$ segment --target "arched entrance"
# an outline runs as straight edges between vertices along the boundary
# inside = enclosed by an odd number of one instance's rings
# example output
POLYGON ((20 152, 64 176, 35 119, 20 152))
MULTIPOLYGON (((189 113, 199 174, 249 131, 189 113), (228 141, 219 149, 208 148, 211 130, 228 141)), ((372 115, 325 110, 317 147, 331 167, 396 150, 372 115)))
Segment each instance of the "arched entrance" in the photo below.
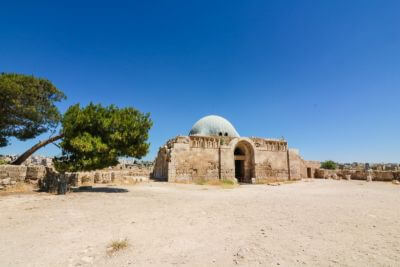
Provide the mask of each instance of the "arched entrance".
POLYGON ((255 177, 254 176, 254 151, 250 143, 246 141, 239 141, 236 145, 234 151, 234 158, 235 174, 235 178, 241 183, 251 183, 251 178, 255 177))

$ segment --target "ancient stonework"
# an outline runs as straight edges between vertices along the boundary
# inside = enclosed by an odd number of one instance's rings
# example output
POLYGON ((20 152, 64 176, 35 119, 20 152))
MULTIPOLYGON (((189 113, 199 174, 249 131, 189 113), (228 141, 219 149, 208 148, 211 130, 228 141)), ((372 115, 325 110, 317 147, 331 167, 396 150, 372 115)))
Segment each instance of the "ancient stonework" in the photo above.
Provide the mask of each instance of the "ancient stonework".
POLYGON ((333 179, 356 180, 364 180, 369 181, 367 180, 378 181, 387 181, 385 182, 396 180, 400 180, 400 171, 391 171, 369 170, 333 170, 317 169, 315 172, 315 178, 326 179, 333 179))
POLYGON ((289 149, 287 140, 252 137, 241 137, 228 121, 218 116, 207 116, 198 121, 191 129, 189 136, 178 136, 168 141, 159 151, 155 163, 153 174, 153 178, 175 182, 193 182, 197 180, 211 180, 224 179, 237 180, 238 182, 249 183, 253 182, 260 183, 276 181, 295 180, 308 177, 313 179, 315 170, 319 167, 319 162, 304 161, 296 149, 289 149))
POLYGON ((99 183, 103 184, 112 183, 132 183, 148 181, 153 171, 153 165, 138 165, 122 166, 118 166, 101 170, 88 172, 78 172, 61 174, 56 172, 52 167, 38 166, 39 165, 29 166, 0 165, 0 190, 4 190, 8 187, 12 187, 18 183, 24 182, 36 185, 45 190, 53 192, 57 187, 58 180, 65 180, 68 185, 77 187, 82 185, 99 183))

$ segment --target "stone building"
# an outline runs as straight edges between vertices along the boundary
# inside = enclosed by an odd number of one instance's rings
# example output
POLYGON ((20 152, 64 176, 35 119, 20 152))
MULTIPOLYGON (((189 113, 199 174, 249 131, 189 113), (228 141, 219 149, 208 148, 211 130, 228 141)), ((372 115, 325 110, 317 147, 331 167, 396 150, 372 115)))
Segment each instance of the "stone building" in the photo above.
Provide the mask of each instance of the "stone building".
POLYGON ((319 162, 305 161, 300 157, 298 150, 289 148, 286 140, 282 139, 259 138, 253 137, 241 137, 230 122, 219 116, 211 115, 203 118, 195 123, 187 136, 178 136, 168 141, 159 151, 155 161, 153 172, 153 178, 173 182, 192 182, 198 180, 236 179, 240 183, 259 183, 277 181, 296 180, 306 177, 313 178, 315 169, 319 168, 319 162))

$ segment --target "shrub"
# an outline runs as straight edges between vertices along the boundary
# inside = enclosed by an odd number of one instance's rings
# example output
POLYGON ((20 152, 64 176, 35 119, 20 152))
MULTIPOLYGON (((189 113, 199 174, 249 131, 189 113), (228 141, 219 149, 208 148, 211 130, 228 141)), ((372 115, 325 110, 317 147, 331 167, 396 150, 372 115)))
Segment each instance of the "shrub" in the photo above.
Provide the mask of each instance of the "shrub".
POLYGON ((107 249, 108 253, 111 254, 115 253, 116 252, 124 249, 128 247, 128 241, 125 237, 125 239, 116 240, 111 242, 107 249))
POLYGON ((333 170, 337 168, 337 164, 333 161, 331 160, 326 161, 321 163, 321 167, 322 169, 326 169, 333 170))

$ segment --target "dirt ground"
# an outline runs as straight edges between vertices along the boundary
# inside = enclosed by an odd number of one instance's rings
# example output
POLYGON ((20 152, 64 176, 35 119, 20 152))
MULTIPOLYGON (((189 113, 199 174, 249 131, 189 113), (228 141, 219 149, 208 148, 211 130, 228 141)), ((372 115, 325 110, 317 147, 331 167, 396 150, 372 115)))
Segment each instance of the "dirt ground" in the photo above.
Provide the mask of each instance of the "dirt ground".
POLYGON ((201 266, 254 265, 307 266, 400 266, 400 186, 389 183, 352 181, 315 180, 311 182, 301 182, 277 186, 259 185, 242 185, 233 189, 223 189, 217 186, 184 185, 153 182, 131 186, 119 187, 102 186, 90 192, 77 192, 62 196, 41 193, 0 196, 0 266, 139 266, 156 265, 163 266, 178 265, 201 266), (106 251, 112 241, 127 239, 129 247, 113 254, 106 251))

